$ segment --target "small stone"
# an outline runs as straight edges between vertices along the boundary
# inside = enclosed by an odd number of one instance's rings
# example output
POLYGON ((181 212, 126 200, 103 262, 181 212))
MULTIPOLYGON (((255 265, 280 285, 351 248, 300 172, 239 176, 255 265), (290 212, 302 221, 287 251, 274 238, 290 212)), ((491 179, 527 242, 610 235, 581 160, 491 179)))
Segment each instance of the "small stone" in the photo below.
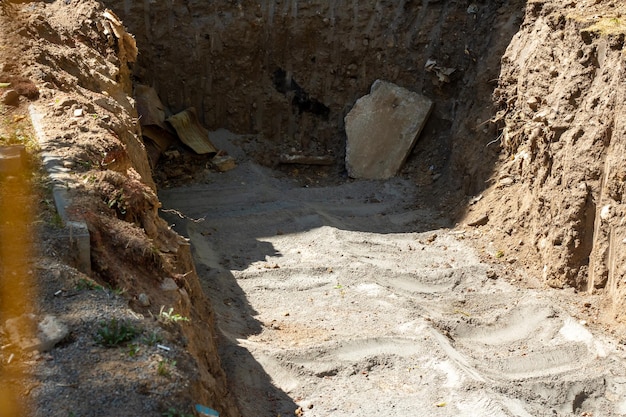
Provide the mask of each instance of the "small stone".
POLYGON ((509 177, 504 177, 499 180, 497 185, 499 189, 500 188, 505 187, 512 185, 514 182, 513 178, 509 177))
POLYGON ((175 281, 171 278, 165 278, 161 284, 160 288, 164 291, 173 291, 178 290, 178 286, 175 281))
POLYGON ((179 151, 177 150, 167 150, 169 151, 165 151, 164 154, 168 159, 175 159, 180 157, 181 155, 179 151))
POLYGON ((141 306, 146 307, 150 306, 151 303, 149 298, 147 294, 143 293, 140 293, 138 297, 138 301, 141 306))
POLYGON ((486 272, 487 278, 494 280, 498 278, 498 277, 495 271, 490 269, 486 272))
POLYGON ((472 227, 477 226, 481 226, 485 225, 489 222, 489 218, 488 214, 485 214, 474 217, 474 218, 469 220, 467 224, 468 226, 472 227))
POLYGON ((68 335, 69 331, 67 326, 55 317, 47 314, 38 326, 39 331, 38 336, 41 344, 38 350, 43 351, 47 351, 51 349, 68 335))
POLYGON ((532 110, 535 111, 537 110, 540 103, 540 102, 536 97, 532 97, 527 100, 527 103, 532 110))
POLYGON ((233 157, 226 155, 221 156, 217 156, 212 159, 212 163, 219 172, 225 172, 234 169, 236 166, 235 160, 233 157))
POLYGON ((536 122, 544 123, 547 119, 547 113, 544 111, 543 111, 536 114, 535 115, 532 120, 536 122))
POLYGON ((75 109, 73 113, 74 117, 83 117, 84 113, 84 112, 82 108, 77 108, 79 109, 75 109))
POLYGON ((607 220, 611 218, 612 214, 611 206, 610 204, 608 205, 603 206, 600 212, 600 216, 602 220, 607 220))
POLYGON ((2 96, 2 103, 8 105, 15 106, 19 104, 19 94, 14 90, 10 89, 5 92, 2 96))
POLYGON ((559 74, 558 70, 557 70, 556 66, 551 66, 549 70, 550 75, 554 78, 558 76, 559 74))

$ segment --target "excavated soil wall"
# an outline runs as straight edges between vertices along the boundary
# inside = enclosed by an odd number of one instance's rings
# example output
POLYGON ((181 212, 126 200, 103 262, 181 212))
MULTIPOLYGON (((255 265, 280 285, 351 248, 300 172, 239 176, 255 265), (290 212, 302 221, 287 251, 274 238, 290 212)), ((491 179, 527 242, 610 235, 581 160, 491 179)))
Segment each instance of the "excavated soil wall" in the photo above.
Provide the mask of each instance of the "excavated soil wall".
POLYGON ((625 7, 616 3, 554 2, 533 2, 527 6, 525 22, 504 55, 499 84, 494 96, 500 107, 499 117, 502 128, 501 144, 508 158, 497 177, 498 181, 492 195, 483 202, 482 208, 500 221, 498 225, 508 238, 508 255, 538 259, 545 283, 556 287, 570 286, 589 291, 605 289, 614 303, 608 314, 622 319, 624 270, 626 231, 624 224, 626 212, 623 200, 625 173, 622 161, 626 144, 625 105, 625 64, 624 43, 626 32, 625 7))
MULTIPOLYGON (((500 57, 521 21, 524 2, 519 0, 469 3, 465 1, 319 1, 222 1, 210 2, 188 1, 138 2, 107 0, 106 4, 118 13, 137 40, 140 53, 135 73, 136 80, 155 87, 164 103, 174 113, 192 105, 210 129, 227 128, 238 133, 261 133, 280 147, 304 152, 343 155, 345 147, 343 119, 356 100, 367 93, 375 79, 383 79, 424 94, 437 103, 415 152, 419 157, 409 161, 411 170, 428 174, 453 168, 452 182, 470 194, 481 188, 489 174, 495 154, 484 146, 496 137, 495 128, 484 122, 493 116, 491 96, 499 70, 500 57), (429 60, 435 60, 437 67, 455 69, 450 76, 441 76, 424 68, 429 60)), ((275 156, 269 148, 260 161, 271 165, 275 156)))
MULTIPOLYGON (((117 18, 96 1, 86 0, 70 6, 69 2, 33 3, 25 6, 4 2, 0 4, 0 25, 7 35, 3 40, 0 71, 3 80, 27 80, 37 92, 29 103, 20 98, 10 107, 16 112, 27 106, 38 116, 39 147, 48 160, 59 161, 52 171, 62 182, 66 196, 61 200, 69 220, 85 221, 89 229, 91 245, 91 276, 100 282, 125 294, 129 305, 147 321, 159 314, 158 306, 172 306, 191 323, 184 326, 171 326, 167 328, 185 348, 178 358, 189 365, 183 383, 169 391, 146 388, 143 394, 165 397, 160 405, 150 399, 143 405, 166 409, 169 403, 184 404, 187 408, 196 402, 214 407, 224 416, 236 416, 240 414, 226 386, 226 378, 218 357, 212 309, 202 290, 194 268, 188 243, 169 228, 157 211, 160 206, 137 119, 129 73, 137 54, 132 36, 125 32, 117 18), (14 49, 15 62, 9 61, 8 47, 14 49), (150 302, 138 302, 141 294, 150 302)), ((110 393, 98 384, 98 392, 88 401, 74 391, 70 400, 66 394, 50 396, 46 390, 35 390, 32 396, 46 408, 52 403, 58 412, 73 415, 72 407, 77 410, 102 400, 110 393)), ((109 403, 124 400, 125 390, 140 371, 131 372, 125 386, 115 390, 114 400, 89 411, 90 416, 114 412, 119 415, 131 415, 137 406, 129 401, 121 411, 109 403)), ((80 335, 78 325, 65 343, 74 347, 61 354, 72 366, 81 367, 83 340, 92 340, 92 335, 80 335)), ((92 381, 82 380, 72 370, 72 385, 52 384, 57 388, 61 386, 76 388, 89 387, 92 381)), ((1 121, 7 126, 27 116, 15 113, 1 121)), ((45 376, 35 375, 43 380, 26 393, 16 386, 14 390, 26 397, 32 389, 47 382, 45 376)), ((85 368, 104 366, 100 359, 92 357, 85 368)), ((112 367, 127 369, 134 365, 128 360, 112 367)), ((50 249, 56 261, 64 262, 63 256, 50 249)), ((42 268, 54 270, 54 265, 42 262, 42 268)), ((56 291, 53 298, 71 288, 56 291)), ((10 110, 2 103, 3 115, 10 110)), ((154 382, 163 388, 167 381, 154 382)), ((135 399, 141 390, 133 390, 135 399)), ((83 312, 87 321, 92 316, 83 312)), ((156 373, 149 378, 156 381, 156 373)))

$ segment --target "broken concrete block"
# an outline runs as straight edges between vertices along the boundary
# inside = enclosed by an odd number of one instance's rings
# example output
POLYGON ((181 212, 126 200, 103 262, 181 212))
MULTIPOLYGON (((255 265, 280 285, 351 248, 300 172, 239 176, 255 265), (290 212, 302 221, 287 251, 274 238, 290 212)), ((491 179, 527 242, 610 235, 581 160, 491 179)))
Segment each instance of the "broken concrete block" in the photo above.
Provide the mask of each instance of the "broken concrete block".
POLYGON ((43 352, 50 350, 67 336, 69 332, 68 327, 53 316, 49 315, 45 316, 42 320, 37 323, 37 319, 35 315, 31 314, 27 314, 16 318, 7 320, 5 327, 12 343, 18 346, 25 351, 30 351, 37 350, 43 352))
POLYGON ((378 80, 372 85, 370 94, 359 99, 345 118, 347 139, 346 154, 346 167, 351 178, 376 179, 385 179, 395 176, 411 151, 432 109, 433 104, 431 100, 421 95, 388 82, 378 80))

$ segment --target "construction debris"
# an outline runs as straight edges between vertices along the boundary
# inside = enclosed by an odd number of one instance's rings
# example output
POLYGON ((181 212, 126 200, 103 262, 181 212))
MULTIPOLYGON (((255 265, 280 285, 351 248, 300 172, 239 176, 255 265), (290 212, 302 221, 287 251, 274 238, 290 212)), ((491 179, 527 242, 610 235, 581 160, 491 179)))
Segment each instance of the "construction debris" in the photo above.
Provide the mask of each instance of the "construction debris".
POLYGON ((211 157, 217 154, 217 150, 210 140, 208 132, 199 122, 195 108, 191 107, 179 113, 166 119, 174 128, 182 142, 189 146, 192 150, 198 154, 209 154, 211 157))
POLYGON ((425 70, 436 74, 439 82, 446 83, 450 83, 450 76, 457 70, 454 68, 444 67, 439 65, 436 60, 428 59, 425 65, 425 70))
POLYGON ((282 154, 279 159, 279 163, 284 164, 291 164, 314 165, 333 165, 335 162, 335 158, 329 155, 314 156, 297 154, 282 154))

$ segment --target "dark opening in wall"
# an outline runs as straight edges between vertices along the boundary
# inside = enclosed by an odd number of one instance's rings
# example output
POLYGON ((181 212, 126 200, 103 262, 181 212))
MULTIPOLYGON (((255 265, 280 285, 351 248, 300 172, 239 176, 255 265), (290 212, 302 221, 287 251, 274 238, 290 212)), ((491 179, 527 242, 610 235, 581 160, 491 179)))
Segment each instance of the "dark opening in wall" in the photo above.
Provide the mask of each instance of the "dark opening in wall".
POLYGON ((328 120, 330 109, 322 103, 308 95, 293 78, 291 74, 281 68, 280 68, 273 72, 273 82, 277 91, 291 98, 291 104, 298 109, 298 113, 308 112, 321 117, 325 120, 328 120))

